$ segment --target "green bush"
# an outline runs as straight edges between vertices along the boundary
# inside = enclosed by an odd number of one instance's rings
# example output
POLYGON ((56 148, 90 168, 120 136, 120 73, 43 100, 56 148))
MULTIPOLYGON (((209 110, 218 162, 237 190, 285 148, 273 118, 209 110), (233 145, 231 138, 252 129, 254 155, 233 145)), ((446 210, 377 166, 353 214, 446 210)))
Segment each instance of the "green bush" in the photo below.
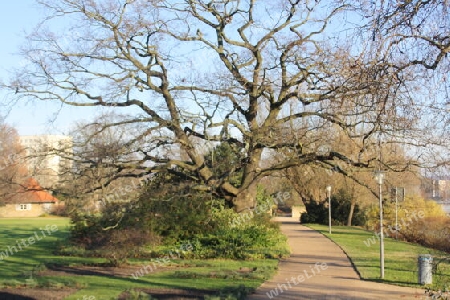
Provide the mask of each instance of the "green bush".
POLYGON ((190 240, 196 233, 209 232, 212 230, 209 220, 211 212, 211 195, 204 192, 193 191, 192 185, 181 183, 177 183, 177 189, 170 192, 173 193, 161 194, 155 192, 155 189, 163 191, 165 183, 161 187, 154 182, 148 190, 140 196, 131 210, 127 213, 122 222, 132 226, 135 224, 142 228, 148 229, 161 237, 165 243, 175 243, 181 240, 190 240))
POLYGON ((77 255, 82 254, 92 256, 97 256, 107 258, 112 265, 119 265, 125 262, 128 257, 138 257, 142 251, 144 246, 151 244, 158 244, 160 240, 159 236, 155 235, 151 230, 138 226, 138 224, 130 224, 122 221, 127 212, 132 208, 132 202, 126 205, 112 204, 108 204, 102 214, 78 214, 72 215, 71 221, 73 225, 71 229, 70 243, 64 245, 60 245, 58 254, 77 255))
POLYGON ((263 212, 259 213, 249 213, 244 217, 230 209, 221 206, 213 209, 210 223, 213 229, 210 233, 202 233, 195 235, 192 243, 194 250, 192 255, 196 258, 211 258, 216 257, 242 259, 268 257, 278 257, 289 254, 286 238, 280 231, 278 223, 271 222, 268 214, 263 212), (235 222, 237 218, 242 222, 235 222))
POLYGON ((321 202, 311 201, 305 203, 306 212, 302 213, 300 217, 300 222, 305 224, 309 223, 328 224, 328 208, 326 208, 325 203, 327 202, 321 202))
MULTIPOLYGON (((243 259, 254 257, 278 256, 287 254, 286 239, 281 233, 278 224, 271 223, 269 214, 264 211, 257 211, 245 214, 238 214, 232 209, 227 207, 224 200, 214 198, 207 193, 194 190, 193 185, 179 179, 170 174, 152 181, 150 189, 140 197, 138 207, 127 215, 126 219, 139 219, 141 225, 144 225, 152 231, 161 236, 164 245, 192 244, 192 251, 183 254, 183 256, 193 258, 232 258, 243 259), (176 187, 171 187, 170 193, 160 194, 155 194, 155 190, 161 191, 166 190, 167 180, 177 182, 176 187)), ((258 203, 266 202, 273 203, 269 195, 260 188, 258 195, 258 203)))
MULTIPOLYGON (((351 204, 351 197, 345 190, 341 189, 331 198, 331 217, 333 225, 343 225, 347 224, 347 220, 350 212, 351 204)), ((320 202, 312 201, 305 203, 306 212, 301 214, 300 221, 302 223, 316 223, 324 225, 328 225, 329 220, 328 213, 328 199, 320 202)), ((352 225, 357 226, 361 226, 365 224, 366 220, 365 213, 360 209, 359 205, 356 204, 354 208, 352 219, 352 225)))
POLYGON ((110 202, 100 214, 84 215, 79 214, 72 216, 72 226, 71 239, 76 244, 62 247, 61 251, 82 253, 83 249, 87 250, 86 255, 94 255, 108 258, 112 264, 120 264, 130 257, 164 255, 164 249, 174 249, 175 245, 188 244, 192 246, 192 251, 183 251, 183 257, 198 258, 232 258, 243 259, 255 257, 278 257, 289 253, 285 237, 281 233, 278 225, 270 221, 270 215, 265 211, 271 208, 264 204, 274 202, 261 188, 257 198, 260 204, 254 212, 239 214, 227 207, 224 200, 214 199, 211 194, 197 190, 195 183, 187 181, 165 171, 155 176, 138 199, 125 203, 115 204, 110 202))

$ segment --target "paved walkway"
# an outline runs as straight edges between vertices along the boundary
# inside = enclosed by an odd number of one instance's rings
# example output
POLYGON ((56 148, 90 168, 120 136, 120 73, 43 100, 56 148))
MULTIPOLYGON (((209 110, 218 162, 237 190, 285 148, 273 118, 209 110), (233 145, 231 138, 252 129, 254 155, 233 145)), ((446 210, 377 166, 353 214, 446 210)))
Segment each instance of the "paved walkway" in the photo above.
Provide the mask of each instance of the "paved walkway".
POLYGON ((282 223, 281 229, 288 237, 292 252, 289 258, 280 262, 278 273, 270 280, 262 284, 255 293, 246 299, 250 300, 271 299, 307 299, 330 300, 371 299, 428 299, 424 294, 424 290, 397 286, 361 280, 343 251, 335 244, 321 234, 302 225, 290 218, 278 218, 282 223))

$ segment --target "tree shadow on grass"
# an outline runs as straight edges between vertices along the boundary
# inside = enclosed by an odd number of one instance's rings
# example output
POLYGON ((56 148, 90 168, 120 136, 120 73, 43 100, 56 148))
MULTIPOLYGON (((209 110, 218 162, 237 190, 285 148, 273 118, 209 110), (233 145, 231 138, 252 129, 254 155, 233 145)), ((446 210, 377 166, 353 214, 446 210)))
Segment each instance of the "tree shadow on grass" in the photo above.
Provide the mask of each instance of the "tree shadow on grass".
POLYGON ((0 292, 0 299, 5 300, 36 300, 36 298, 28 297, 29 296, 24 296, 13 294, 6 292, 0 292))

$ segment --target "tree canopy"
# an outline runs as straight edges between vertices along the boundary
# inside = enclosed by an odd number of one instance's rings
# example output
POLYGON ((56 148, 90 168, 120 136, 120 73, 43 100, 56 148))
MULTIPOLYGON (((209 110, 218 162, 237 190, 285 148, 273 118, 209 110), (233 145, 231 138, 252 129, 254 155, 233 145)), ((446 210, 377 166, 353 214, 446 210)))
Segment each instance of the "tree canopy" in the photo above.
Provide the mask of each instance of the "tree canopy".
POLYGON ((123 138, 122 145, 134 154, 133 162, 119 160, 108 163, 109 170, 115 169, 114 176, 144 176, 160 170, 173 170, 187 174, 198 182, 199 188, 212 191, 226 198, 238 212, 253 207, 257 181, 275 171, 308 164, 345 173, 345 168, 392 168, 375 154, 383 142, 406 144, 409 159, 400 169, 412 164, 446 165, 448 156, 448 81, 450 41, 450 19, 447 0, 376 1, 240 0, 158 0, 37 0, 49 14, 28 37, 22 53, 29 61, 4 87, 9 88, 13 97, 51 101, 79 107, 105 107, 120 113, 121 118, 102 125, 105 129, 135 124, 133 133, 123 138), (239 157, 235 172, 243 173, 239 185, 230 183, 235 177, 227 171, 216 177, 206 161, 207 147, 215 142, 230 144, 239 157), (349 153, 333 147, 332 141, 344 137, 353 150, 349 153), (278 159, 267 162, 263 159, 274 152, 278 159))

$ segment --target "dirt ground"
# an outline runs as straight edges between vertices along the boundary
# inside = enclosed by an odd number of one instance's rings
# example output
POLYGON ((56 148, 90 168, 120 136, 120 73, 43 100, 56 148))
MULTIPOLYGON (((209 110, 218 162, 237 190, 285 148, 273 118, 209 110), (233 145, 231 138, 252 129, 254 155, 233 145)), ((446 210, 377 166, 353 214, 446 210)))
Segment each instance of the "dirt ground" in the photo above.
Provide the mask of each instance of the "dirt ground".
MULTIPOLYGON (((31 289, 27 288, 21 289, 13 289, 4 289, 0 290, 0 299, 3 300, 62 300, 78 290, 75 289, 45 289, 37 288, 31 289)), ((137 290, 152 296, 152 299, 171 300, 199 300, 204 299, 204 296, 213 294, 213 291, 191 290, 169 289, 139 289, 137 290)), ((129 294, 125 292, 119 296, 118 300, 125 300, 129 299, 129 294)))
POLYGON ((54 289, 32 288, 9 288, 7 289, 0 289, 0 299, 3 300, 61 300, 76 292, 78 290, 69 288, 65 289, 54 289))
MULTIPOLYGON (((89 275, 113 277, 129 277, 133 273, 137 271, 143 267, 141 266, 132 266, 130 265, 118 267, 102 266, 103 265, 93 266, 77 266, 73 267, 65 266, 53 265, 49 265, 46 270, 39 273, 40 276, 78 276, 89 275)), ((173 268, 165 267, 160 267, 152 272, 160 272, 168 270, 173 268)))
MULTIPOLYGON (((76 292, 76 289, 45 289, 37 288, 31 289, 27 288, 21 289, 13 289, 4 289, 0 290, 0 299, 3 300, 61 300, 76 292)), ((210 291, 194 290, 166 289, 139 289, 136 291, 140 291, 152 296, 152 299, 171 300, 203 300, 205 295, 211 295, 215 292, 210 291)), ((130 298, 128 292, 124 292, 119 296, 118 300, 126 300, 130 298)))
MULTIPOLYGON (((205 295, 211 295, 215 293, 211 291, 199 290, 194 290, 166 289, 157 289, 159 290, 151 289, 137 289, 137 291, 140 291, 152 296, 152 299, 165 300, 203 300, 205 295)), ((119 296, 118 300, 127 300, 129 295, 126 292, 119 296)))

